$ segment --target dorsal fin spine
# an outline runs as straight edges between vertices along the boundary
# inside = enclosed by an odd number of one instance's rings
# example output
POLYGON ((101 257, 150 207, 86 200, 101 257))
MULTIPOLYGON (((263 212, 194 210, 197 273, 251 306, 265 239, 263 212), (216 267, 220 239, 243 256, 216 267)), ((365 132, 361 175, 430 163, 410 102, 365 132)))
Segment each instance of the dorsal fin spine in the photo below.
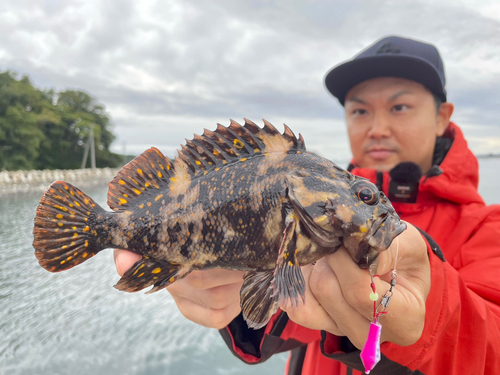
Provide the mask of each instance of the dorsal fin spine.
POLYGON ((225 154, 215 143, 208 139, 198 139, 196 136, 192 141, 195 145, 203 149, 205 153, 211 157, 213 162, 213 163, 217 165, 221 163, 221 159, 224 159, 224 154, 225 154), (215 150, 217 154, 214 154, 211 150, 207 148, 207 144, 215 150))
POLYGON ((177 165, 179 159, 189 168, 192 174, 194 174, 197 168, 196 168, 195 164, 193 164, 192 160, 194 159, 193 157, 189 157, 190 151, 183 145, 181 145, 182 151, 178 151, 178 157, 176 157, 176 163, 177 165))
POLYGON ((247 154, 251 154, 253 153, 253 149, 251 147, 250 150, 247 146, 247 143, 245 139, 241 138, 239 135, 229 128, 226 128, 228 132, 229 133, 233 136, 235 141, 234 142, 233 140, 234 146, 241 154, 241 151, 245 150, 247 154), (237 144, 242 146, 240 148, 236 147, 236 143, 237 144), (237 143, 236 141, 237 139, 238 141, 237 143))
MULTIPOLYGON (((230 142, 223 137, 223 134, 220 134, 217 130, 220 130, 218 129, 212 134, 214 134, 217 139, 220 143, 221 144, 225 144, 232 153, 232 154, 227 152, 229 156, 229 158, 236 157, 240 156, 238 151, 231 142, 230 142)), ((218 124, 218 128, 219 126, 223 128, 224 128, 222 125, 218 124)))
POLYGON ((239 130, 244 133, 247 138, 250 139, 253 144, 251 145, 253 148, 253 152, 256 152, 255 149, 259 149, 260 150, 263 148, 264 144, 246 127, 247 123, 247 121, 245 118, 245 126, 239 126, 239 130))
POLYGON ((232 156, 220 145, 222 144, 229 148, 231 147, 224 139, 214 132, 213 132, 209 130, 205 129, 204 135, 206 135, 207 139, 207 140, 211 140, 223 154, 225 156, 225 160, 232 158, 234 156, 232 156))
POLYGON ((197 144, 196 146, 191 140, 186 139, 186 145, 188 149, 193 157, 196 164, 204 169, 210 168, 209 167, 209 161, 207 161, 199 151, 197 148, 197 144))
POLYGON ((282 136, 282 134, 270 123, 268 121, 263 119, 264 124, 264 130, 268 133, 275 135, 279 135, 282 136))

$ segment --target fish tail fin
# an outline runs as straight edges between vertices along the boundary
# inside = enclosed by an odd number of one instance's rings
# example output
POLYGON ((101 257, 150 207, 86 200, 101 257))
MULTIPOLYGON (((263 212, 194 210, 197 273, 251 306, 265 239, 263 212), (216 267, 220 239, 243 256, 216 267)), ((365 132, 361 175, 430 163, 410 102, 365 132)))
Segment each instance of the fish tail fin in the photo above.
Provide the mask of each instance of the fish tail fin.
POLYGON ((58 272, 69 269, 91 258, 104 248, 96 239, 95 227, 100 217, 104 217, 107 213, 87 195, 79 189, 64 181, 56 181, 49 186, 41 198, 37 208, 33 231, 35 254, 41 266, 51 272, 58 272))

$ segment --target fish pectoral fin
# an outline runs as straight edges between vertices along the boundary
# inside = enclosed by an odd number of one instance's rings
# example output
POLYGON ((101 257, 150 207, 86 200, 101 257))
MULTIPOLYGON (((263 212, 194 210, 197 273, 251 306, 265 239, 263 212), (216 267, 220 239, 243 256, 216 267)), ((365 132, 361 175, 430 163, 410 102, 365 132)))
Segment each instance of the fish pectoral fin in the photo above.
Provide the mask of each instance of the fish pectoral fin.
POLYGON ((305 302, 305 281, 298 261, 295 240, 293 239, 292 241, 288 242, 285 248, 278 257, 278 259, 272 286, 274 293, 277 297, 280 305, 289 304, 293 307, 299 307, 299 296, 304 304, 305 302))
POLYGON ((279 309, 279 302, 272 288, 272 283, 274 276, 274 270, 264 272, 258 272, 252 271, 245 273, 243 285, 240 292, 240 300, 243 316, 249 328, 258 329, 266 325, 272 316, 279 309))
POLYGON ((136 262, 122 277, 114 287, 121 291, 132 292, 136 292, 153 285, 154 286, 147 294, 153 293, 166 287, 176 281, 186 276, 190 271, 183 268, 179 265, 165 262, 161 262, 144 257, 144 258, 136 262))
POLYGON ((247 272, 244 277, 244 282, 240 293, 241 299, 241 305, 244 318, 250 328, 258 329, 266 325, 272 316, 278 309, 280 305, 289 303, 295 307, 299 305, 299 295, 304 303, 305 295, 305 281, 296 255, 296 239, 295 230, 297 222, 293 219, 287 223, 280 248, 276 267, 274 271, 260 272, 247 272))

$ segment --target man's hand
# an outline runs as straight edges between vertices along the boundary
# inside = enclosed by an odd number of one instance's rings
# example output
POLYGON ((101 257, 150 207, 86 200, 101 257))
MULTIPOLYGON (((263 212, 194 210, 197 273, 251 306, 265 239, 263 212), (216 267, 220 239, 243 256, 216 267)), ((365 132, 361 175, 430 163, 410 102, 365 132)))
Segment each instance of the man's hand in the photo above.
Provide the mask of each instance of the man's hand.
MULTIPOLYGON (((167 287, 182 314, 188 319, 196 323, 207 327, 219 329, 223 328, 229 324, 241 311, 240 304, 240 291, 243 281, 243 271, 234 271, 218 269, 203 271, 194 271, 184 278, 167 287)), ((121 277, 135 262, 141 259, 140 255, 124 250, 115 250, 114 254, 117 271, 121 277)))
MULTIPOLYGON (((370 322, 373 317, 373 302, 369 297, 371 291, 370 284, 371 280, 367 270, 362 270, 355 264, 345 248, 341 247, 337 252, 318 261, 314 266, 310 265, 302 268, 306 282, 306 303, 296 308, 282 306, 292 320, 298 324, 311 329, 320 329, 339 336, 347 336, 358 349, 362 348, 366 340, 370 322)), ((396 250, 399 242, 397 269, 397 284, 393 290, 394 294, 388 306, 388 314, 381 316, 382 331, 381 342, 388 341, 404 346, 414 344, 420 337, 424 326, 425 314, 425 302, 430 289, 430 267, 425 243, 417 229, 408 223, 408 229, 395 239, 389 249, 381 254, 378 270, 381 278, 375 277, 376 290, 381 298, 388 289, 392 271, 396 258, 396 250)))

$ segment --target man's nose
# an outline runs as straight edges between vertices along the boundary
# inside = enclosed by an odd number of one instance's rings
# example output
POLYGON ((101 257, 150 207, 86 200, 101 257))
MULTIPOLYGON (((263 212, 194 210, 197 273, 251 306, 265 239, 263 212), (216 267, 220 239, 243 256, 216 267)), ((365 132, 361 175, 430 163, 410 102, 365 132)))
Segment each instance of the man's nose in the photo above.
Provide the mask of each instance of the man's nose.
POLYGON ((390 122, 386 115, 382 113, 375 113, 372 119, 371 127, 370 128, 368 134, 369 137, 377 139, 382 138, 386 138, 390 137, 391 133, 390 122))

